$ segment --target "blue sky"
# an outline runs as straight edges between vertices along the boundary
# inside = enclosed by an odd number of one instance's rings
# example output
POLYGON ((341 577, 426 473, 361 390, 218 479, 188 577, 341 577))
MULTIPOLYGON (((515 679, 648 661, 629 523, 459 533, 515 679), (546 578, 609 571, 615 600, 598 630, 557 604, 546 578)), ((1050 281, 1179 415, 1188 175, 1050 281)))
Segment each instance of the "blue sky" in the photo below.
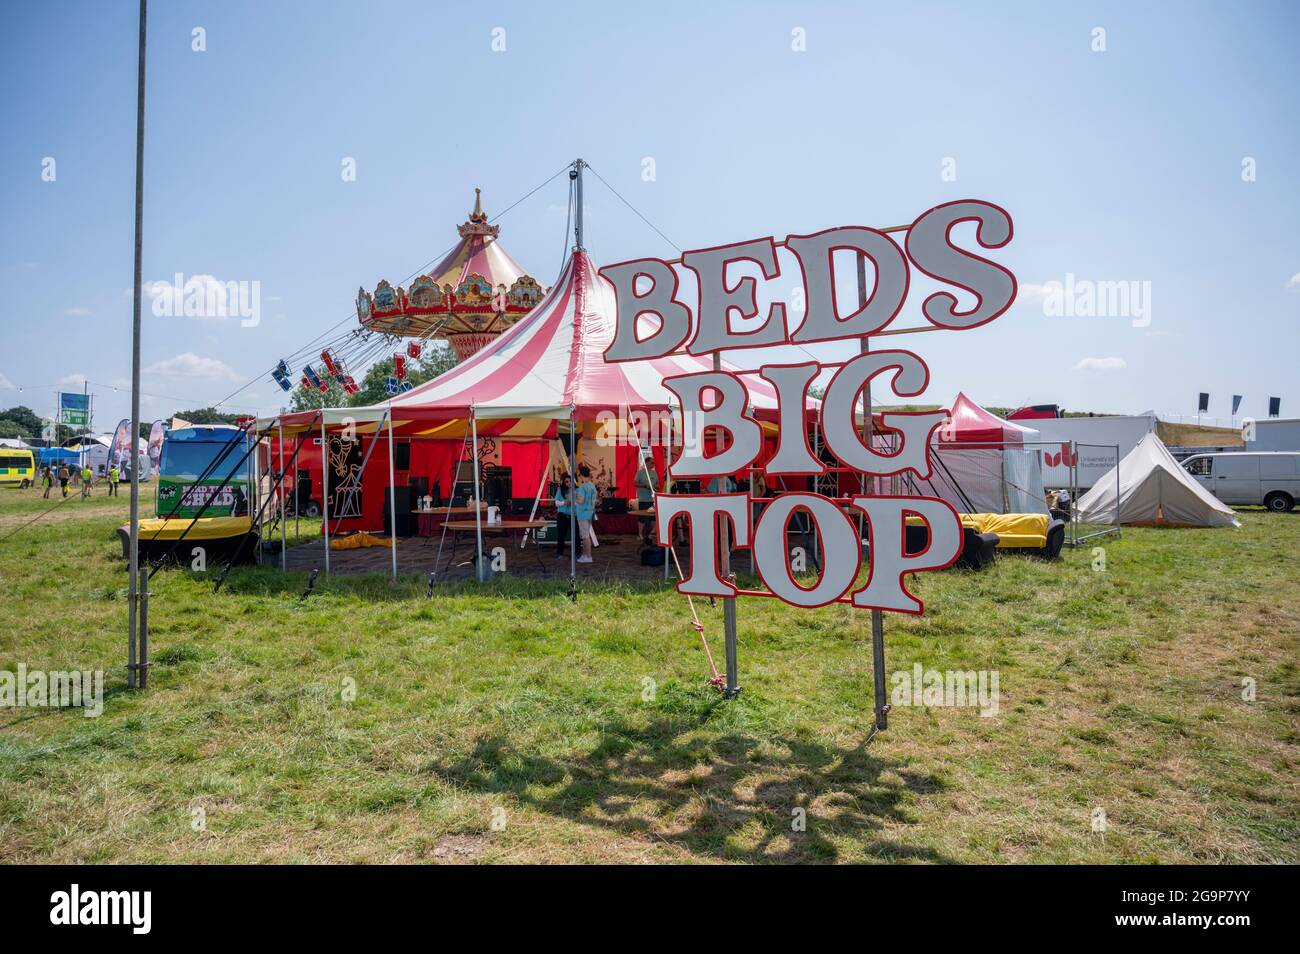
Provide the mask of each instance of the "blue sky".
MULTIPOLYGON (((1212 392, 1211 415, 1226 418, 1229 394, 1244 393, 1243 413, 1263 416, 1268 395, 1282 396, 1284 414, 1297 412, 1296 329, 1300 308, 1300 125, 1296 121, 1300 60, 1294 53, 1300 6, 1284 3, 891 4, 815 3, 512 4, 156 2, 150 18, 144 274, 151 281, 181 273, 261 283, 261 321, 145 317, 145 417, 217 401, 351 312, 357 286, 402 279, 449 246, 480 185, 488 212, 497 212, 580 154, 683 249, 850 224, 901 225, 936 203, 973 196, 998 203, 1014 216, 1017 236, 999 255, 1029 291, 1009 314, 981 330, 898 339, 930 362, 935 403, 963 389, 982 404, 1059 403, 1067 408, 1194 415, 1196 391, 1212 392), (1136 328, 1129 316, 1049 317, 1035 291, 1070 274, 1077 280, 1150 282, 1150 323, 1136 328), (356 182, 341 180, 343 157, 356 158, 356 182), (191 50, 193 28, 205 29, 206 51, 191 50), (643 158, 654 158, 656 180, 642 181, 643 158), (505 52, 491 49, 495 27, 505 29, 505 52), (804 30, 806 51, 791 49, 794 29, 804 30), (1245 158, 1254 159, 1256 180, 1242 181, 1245 158), (1105 29, 1105 51, 1094 51, 1096 27, 1105 29)), ((56 1, 4 7, 0 43, 5 141, 0 154, 0 285, 7 308, 0 325, 0 407, 23 403, 49 414, 59 383, 89 379, 102 429, 127 412, 130 367, 136 4, 56 1), (55 181, 42 181, 45 158, 55 159, 55 181)), ((566 184, 563 177, 503 218, 502 243, 546 285, 556 276, 564 239, 566 184)), ((596 182, 589 179, 587 244, 598 263, 675 253, 596 182)), ((264 377, 231 401, 233 409, 275 409, 281 392, 264 377)))

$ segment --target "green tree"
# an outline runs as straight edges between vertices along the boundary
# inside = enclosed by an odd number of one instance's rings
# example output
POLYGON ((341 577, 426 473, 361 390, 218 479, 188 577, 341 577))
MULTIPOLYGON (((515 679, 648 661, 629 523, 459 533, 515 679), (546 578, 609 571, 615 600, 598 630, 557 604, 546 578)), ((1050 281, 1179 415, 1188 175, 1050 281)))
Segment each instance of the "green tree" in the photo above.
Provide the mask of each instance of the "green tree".
POLYGON ((322 392, 314 388, 306 388, 300 383, 292 393, 290 406, 293 411, 315 410, 323 406, 331 408, 345 406, 347 396, 339 384, 330 377, 327 391, 322 392))
POLYGON ((25 439, 41 437, 43 429, 43 420, 29 408, 21 405, 0 412, 0 437, 21 438, 25 439))
MULTIPOLYGON (((394 372, 393 358, 389 356, 369 367, 358 383, 358 392, 348 396, 333 378, 328 378, 328 390, 323 393, 316 389, 305 389, 301 384, 292 392, 291 405, 292 411, 306 411, 318 409, 323 405, 327 407, 360 407, 383 403, 389 396, 385 389, 386 381, 394 372)), ((414 385, 419 385, 447 371, 458 363, 455 353, 445 342, 425 342, 420 359, 407 362, 407 380, 414 385)))
MULTIPOLYGON (((218 411, 212 407, 190 410, 178 410, 173 415, 194 424, 202 424, 206 425, 217 424, 235 424, 239 415, 232 413, 218 411)), ((146 429, 146 422, 141 422, 142 431, 146 429)))
MULTIPOLYGON (((425 342, 421 356, 417 361, 407 363, 407 380, 413 385, 418 386, 456 366, 458 359, 454 351, 445 343, 425 342)), ((389 398, 385 388, 387 378, 393 375, 393 359, 389 357, 373 365, 366 373, 357 393, 348 398, 347 405, 357 407, 381 403, 389 398)))

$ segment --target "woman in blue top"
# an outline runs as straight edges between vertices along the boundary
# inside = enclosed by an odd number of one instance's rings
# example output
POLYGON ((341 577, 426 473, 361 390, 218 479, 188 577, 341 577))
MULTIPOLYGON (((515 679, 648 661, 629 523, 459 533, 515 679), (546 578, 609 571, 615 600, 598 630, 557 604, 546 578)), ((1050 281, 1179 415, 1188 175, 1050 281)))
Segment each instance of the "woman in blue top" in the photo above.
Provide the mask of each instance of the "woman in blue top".
POLYGON ((560 559, 565 556, 566 546, 569 540, 573 511, 572 504, 574 493, 571 475, 565 472, 561 477, 560 483, 555 493, 554 500, 557 512, 557 546, 555 558, 560 559))
POLYGON ((581 555, 576 562, 583 563, 592 563, 591 550, 592 528, 598 491, 590 478, 591 474, 589 467, 582 464, 579 468, 580 480, 573 497, 577 524, 578 542, 581 546, 581 555))

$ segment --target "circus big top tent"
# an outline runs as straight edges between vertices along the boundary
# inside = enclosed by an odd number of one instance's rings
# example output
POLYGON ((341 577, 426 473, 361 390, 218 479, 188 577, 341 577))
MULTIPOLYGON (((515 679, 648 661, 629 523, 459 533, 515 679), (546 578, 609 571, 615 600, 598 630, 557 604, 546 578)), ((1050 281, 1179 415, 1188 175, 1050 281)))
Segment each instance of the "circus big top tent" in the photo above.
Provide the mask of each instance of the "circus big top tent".
MULTIPOLYGON (((599 488, 625 498, 633 496, 639 457, 636 441, 609 441, 611 422, 627 421, 630 412, 667 411, 677 400, 663 384, 663 378, 713 369, 711 361, 681 353, 649 361, 607 363, 602 356, 613 338, 615 307, 613 289, 583 249, 573 251, 558 281, 531 312, 493 341, 449 371, 383 404, 299 412, 279 417, 286 438, 303 436, 323 426, 334 433, 347 426, 360 438, 371 436, 380 444, 365 472, 360 495, 346 481, 357 478, 364 452, 346 452, 330 435, 330 531, 382 528, 387 480, 385 436, 391 431, 397 445, 409 444, 409 454, 398 452, 406 467, 396 467, 395 484, 421 486, 420 493, 450 498, 459 479, 457 465, 468 430, 478 435, 480 463, 508 468, 511 500, 531 503, 548 471, 563 465, 552 442, 573 423, 578 437, 578 459, 593 466, 599 488)), ((778 404, 774 387, 754 373, 745 375, 755 418, 775 420, 778 404)), ((663 447, 653 448, 658 474, 663 474, 663 447)), ((278 419, 258 421, 264 430, 278 419)))

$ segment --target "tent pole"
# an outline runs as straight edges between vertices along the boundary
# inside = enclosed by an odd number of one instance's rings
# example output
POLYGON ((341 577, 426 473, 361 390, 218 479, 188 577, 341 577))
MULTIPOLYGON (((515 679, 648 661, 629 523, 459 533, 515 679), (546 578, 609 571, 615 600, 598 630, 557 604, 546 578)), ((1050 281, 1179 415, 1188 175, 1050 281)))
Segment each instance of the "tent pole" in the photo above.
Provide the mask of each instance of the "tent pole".
POLYGON ((394 444, 393 423, 390 400, 388 412, 388 453, 389 475, 390 525, 391 534, 390 545, 392 556, 392 571, 393 579, 396 580, 398 571, 397 566, 397 535, 395 493, 394 444))
POLYGON ((279 517, 281 536, 281 567, 283 573, 287 570, 287 530, 286 523, 287 511, 285 506, 284 483, 284 470, 285 466, 282 419, 277 420, 279 447, 279 458, 280 472, 277 490, 278 491, 279 517))
POLYGON ((321 436, 322 450, 321 454, 322 468, 322 503, 324 542, 324 565, 326 576, 330 573, 329 504, 329 484, 328 480, 329 458, 329 450, 327 441, 325 415, 322 409, 321 422, 321 436))
POLYGON ((577 158, 573 165, 573 178, 575 182, 575 251, 584 251, 583 241, 584 235, 583 208, 584 208, 582 171, 585 164, 582 158, 577 158))
MULTIPOLYGON (((1121 459, 1119 446, 1115 444, 1116 456, 1116 463, 1115 467, 1116 475, 1116 494, 1115 517, 1116 536, 1122 535, 1121 525, 1122 525, 1120 510, 1121 489, 1120 472, 1119 464, 1121 459)), ((1072 507, 1074 504, 1074 499, 1072 496, 1072 507)))
MULTIPOLYGON (((528 520, 531 522, 535 521, 541 498, 548 481, 549 471, 549 455, 548 460, 543 467, 537 490, 528 520)), ((531 528, 525 530, 520 539, 519 549, 523 550, 532 531, 531 528)), ((548 456, 550 449, 550 445, 548 441, 548 456)))
MULTIPOLYGON (((262 512, 261 504, 262 478, 260 463, 260 440, 255 438, 249 464, 252 480, 252 492, 249 499, 250 519, 254 512, 253 508, 257 507, 256 512, 259 516, 256 529, 258 534, 257 551, 257 565, 261 566, 263 555, 262 547, 263 541, 263 526, 260 516, 262 512)), ((250 530, 252 526, 250 521, 250 530)))
POLYGON ((476 531, 476 544, 477 548, 475 564, 475 574, 479 582, 483 582, 486 576, 483 564, 482 519, 482 513, 479 495, 479 467, 476 416, 476 410, 471 407, 472 459, 472 469, 474 484, 475 517, 476 531))
POLYGON ((576 602, 577 598, 576 581, 576 565, 578 541, 577 534, 576 508, 574 504, 577 482, 576 438, 574 423, 574 412, 571 406, 569 424, 569 447, 570 489, 568 502, 570 510, 570 600, 576 602))

